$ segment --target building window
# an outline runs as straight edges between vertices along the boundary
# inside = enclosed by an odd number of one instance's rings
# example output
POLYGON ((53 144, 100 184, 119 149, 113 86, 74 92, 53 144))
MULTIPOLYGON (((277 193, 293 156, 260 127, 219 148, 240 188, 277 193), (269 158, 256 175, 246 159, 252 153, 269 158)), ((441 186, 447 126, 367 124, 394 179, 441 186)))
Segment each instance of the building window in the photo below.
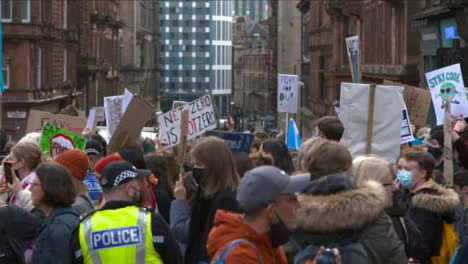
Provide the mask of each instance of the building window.
POLYGON ((2 22, 12 22, 12 0, 1 0, 0 3, 0 11, 2 22))
POLYGON ((66 47, 63 51, 63 81, 66 82, 67 80, 67 51, 66 47))
POLYGON ((37 55, 37 77, 36 88, 41 88, 42 78, 42 52, 41 48, 38 48, 37 55))
POLYGON ((10 78, 9 73, 10 73, 9 68, 8 59, 4 57, 3 58, 2 65, 2 69, 3 79, 4 89, 8 89, 9 87, 9 76, 10 78))
POLYGON ((67 29, 67 0, 63 0, 63 16, 62 14, 63 19, 62 23, 63 25, 63 29, 67 29))
POLYGON ((30 0, 20 0, 21 8, 21 21, 24 23, 29 23, 30 21, 30 0))

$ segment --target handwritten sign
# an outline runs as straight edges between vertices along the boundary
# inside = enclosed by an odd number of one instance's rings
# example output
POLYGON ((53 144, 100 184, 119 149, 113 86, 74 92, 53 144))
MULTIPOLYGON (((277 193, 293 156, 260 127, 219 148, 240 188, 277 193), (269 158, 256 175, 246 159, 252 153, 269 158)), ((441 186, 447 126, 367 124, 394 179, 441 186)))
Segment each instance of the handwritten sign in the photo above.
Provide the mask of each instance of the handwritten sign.
POLYGON ((119 123, 122 118, 123 114, 122 110, 123 104, 123 100, 124 96, 112 96, 110 97, 105 97, 104 100, 104 108, 105 112, 106 124, 108 129, 107 138, 108 142, 110 140, 119 123))
POLYGON ((170 148, 179 144, 181 140, 181 133, 180 129, 181 117, 182 110, 189 110, 188 133, 188 138, 189 140, 205 133, 205 131, 215 129, 217 125, 216 119, 211 98, 209 95, 205 95, 191 102, 180 107, 167 112, 159 116, 158 119, 161 137, 167 140, 168 144, 166 148, 170 148))
POLYGON ((207 131, 205 135, 208 136, 215 136, 217 137, 225 140, 232 152, 243 152, 248 153, 250 152, 250 148, 254 138, 254 135, 249 133, 235 133, 220 131, 207 131))
POLYGON ((401 136, 401 140, 400 144, 404 144, 410 142, 414 140, 413 134, 411 129, 411 125, 409 117, 408 112, 406 105, 403 105, 402 113, 403 117, 402 117, 401 136))
POLYGON ((397 86, 404 87, 403 94, 404 100, 407 107, 408 112, 411 123, 418 127, 422 127, 426 126, 426 123, 429 112, 431 100, 431 96, 430 91, 421 88, 410 86, 397 82, 389 81, 384 79, 384 85, 392 85, 397 86))
POLYGON ((354 36, 345 39, 349 61, 352 74, 353 82, 355 83, 359 83, 360 81, 360 63, 359 40, 359 36, 354 36))
POLYGON ((81 133, 86 126, 87 122, 86 118, 57 114, 53 114, 49 112, 40 111, 36 110, 31 110, 29 114, 26 130, 26 133, 42 131, 46 123, 48 123, 52 125, 60 128, 77 134, 81 134, 81 133))
POLYGON ((47 123, 44 127, 40 143, 40 146, 45 156, 54 158, 60 154, 64 152, 69 150, 76 149, 84 150, 86 145, 86 139, 79 136, 75 134, 60 128, 47 123))
POLYGON ((278 74, 278 90, 277 95, 278 93, 277 111, 280 113, 297 113, 298 95, 298 76, 294 75, 278 74))
POLYGON ((457 117, 468 117, 468 101, 465 94, 465 88, 463 78, 461 71, 460 64, 455 64, 430 72, 426 73, 426 79, 431 92, 434 109, 436 114, 437 124, 440 125, 444 123, 444 109, 446 106, 448 100, 450 100, 451 108, 451 114, 457 117))
POLYGON ((105 116, 104 107, 102 106, 100 107, 92 107, 90 110, 90 111, 94 109, 95 111, 95 118, 96 122, 104 122, 105 120, 105 116))

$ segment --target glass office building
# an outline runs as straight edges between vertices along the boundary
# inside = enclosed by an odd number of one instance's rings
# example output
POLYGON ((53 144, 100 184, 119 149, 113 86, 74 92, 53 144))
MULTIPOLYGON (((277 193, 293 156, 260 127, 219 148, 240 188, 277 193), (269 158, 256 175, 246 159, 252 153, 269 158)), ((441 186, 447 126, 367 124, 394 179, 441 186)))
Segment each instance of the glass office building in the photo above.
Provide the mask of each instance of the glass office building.
POLYGON ((205 94, 212 94, 218 108, 219 118, 225 118, 230 103, 231 85, 232 28, 233 1, 208 1, 198 0, 194 1, 165 0, 160 2, 161 12, 161 65, 162 69, 161 80, 161 86, 163 90, 162 107, 164 111, 171 109, 173 100, 191 101, 205 94))
POLYGON ((269 0, 258 0, 252 1, 240 0, 236 0, 238 1, 234 1, 234 11, 233 15, 238 16, 244 16, 248 18, 252 21, 262 21, 267 19, 268 17, 268 8, 269 0))

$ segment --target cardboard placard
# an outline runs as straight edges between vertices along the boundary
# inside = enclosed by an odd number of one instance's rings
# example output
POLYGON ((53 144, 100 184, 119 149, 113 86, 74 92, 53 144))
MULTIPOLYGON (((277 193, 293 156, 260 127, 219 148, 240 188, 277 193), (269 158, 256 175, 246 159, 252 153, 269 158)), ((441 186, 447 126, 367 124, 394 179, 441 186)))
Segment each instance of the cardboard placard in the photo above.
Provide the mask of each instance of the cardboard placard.
POLYGON ((119 124, 119 123, 122 118, 123 114, 122 109, 123 100, 124 96, 113 96, 109 97, 105 97, 104 100, 104 106, 106 122, 106 125, 108 129, 107 132, 107 141, 110 141, 114 132, 119 124))
POLYGON ((46 123, 48 123, 52 125, 68 131, 72 132, 76 134, 80 134, 87 125, 87 120, 86 118, 70 116, 66 115, 58 114, 53 114, 49 112, 40 111, 36 110, 30 110, 26 129, 26 133, 42 131, 46 123))
POLYGON ((254 135, 249 133, 239 133, 219 131, 207 131, 205 135, 208 136, 215 136, 219 138, 224 139, 228 145, 228 146, 232 152, 236 153, 237 152, 243 152, 248 153, 250 152, 250 148, 254 138, 254 135))
POLYGON ((437 125, 442 125, 444 122, 444 117, 445 113, 444 109, 446 106, 447 101, 450 97, 451 110, 450 114, 458 118, 468 117, 468 101, 466 97, 463 77, 461 71, 460 64, 455 64, 430 72, 426 73, 426 78, 431 94, 437 121, 437 125))
POLYGON ((76 149, 84 150, 86 145, 87 140, 75 134, 60 128, 47 123, 44 127, 41 138, 40 145, 41 149, 46 157, 50 157, 54 158, 58 155, 64 152, 69 150, 76 149))
POLYGON ((146 122, 152 117, 153 113, 153 109, 152 105, 147 102, 139 97, 133 96, 130 102, 109 143, 108 148, 109 153, 115 152, 121 148, 127 146, 135 146, 135 144, 139 143, 142 130, 146 122))
POLYGON ((412 124, 418 127, 422 127, 426 126, 427 119, 429 112, 431 100, 431 95, 430 91, 420 88, 392 81, 384 80, 384 85, 389 85, 400 86, 404 87, 403 96, 409 115, 412 124))
POLYGON ((168 143, 167 148, 175 146, 179 144, 181 140, 181 132, 180 128, 181 118, 181 114, 183 110, 189 110, 188 133, 188 140, 192 139, 203 134, 209 130, 215 129, 217 125, 216 119, 213 107, 213 103, 209 95, 205 95, 181 107, 174 109, 163 114, 158 117, 159 128, 161 137, 166 139, 168 143))
POLYGON ((277 111, 280 113, 297 113, 298 97, 298 76, 296 75, 278 74, 278 85, 277 111))
MULTIPOLYGON (((371 153, 380 156, 389 162, 394 163, 400 151, 402 111, 402 89, 397 87, 383 86, 377 85, 375 88, 375 103, 373 111, 374 113, 372 131, 371 153)), ((348 148, 354 157, 366 154, 367 146, 368 119, 369 113, 369 100, 371 88, 369 84, 341 83, 340 106, 340 119, 345 127, 341 143, 348 148)))

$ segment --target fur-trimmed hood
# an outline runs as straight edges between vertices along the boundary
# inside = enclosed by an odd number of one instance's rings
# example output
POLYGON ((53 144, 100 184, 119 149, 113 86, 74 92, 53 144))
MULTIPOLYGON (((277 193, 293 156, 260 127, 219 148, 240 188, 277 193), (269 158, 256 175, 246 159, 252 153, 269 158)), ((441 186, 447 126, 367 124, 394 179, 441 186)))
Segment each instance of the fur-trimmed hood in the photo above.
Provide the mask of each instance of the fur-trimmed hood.
POLYGON ((387 203, 387 195, 382 185, 374 181, 369 181, 354 189, 350 189, 327 195, 316 195, 302 194, 298 196, 301 206, 298 210, 298 223, 297 230, 314 233, 327 233, 362 229, 367 224, 378 218, 384 210, 387 203))
POLYGON ((458 194, 454 191, 450 189, 441 186, 432 180, 430 180, 424 184, 421 189, 414 194, 411 199, 411 205, 414 207, 424 209, 435 213, 442 214, 452 213, 455 212, 460 203, 458 194))

